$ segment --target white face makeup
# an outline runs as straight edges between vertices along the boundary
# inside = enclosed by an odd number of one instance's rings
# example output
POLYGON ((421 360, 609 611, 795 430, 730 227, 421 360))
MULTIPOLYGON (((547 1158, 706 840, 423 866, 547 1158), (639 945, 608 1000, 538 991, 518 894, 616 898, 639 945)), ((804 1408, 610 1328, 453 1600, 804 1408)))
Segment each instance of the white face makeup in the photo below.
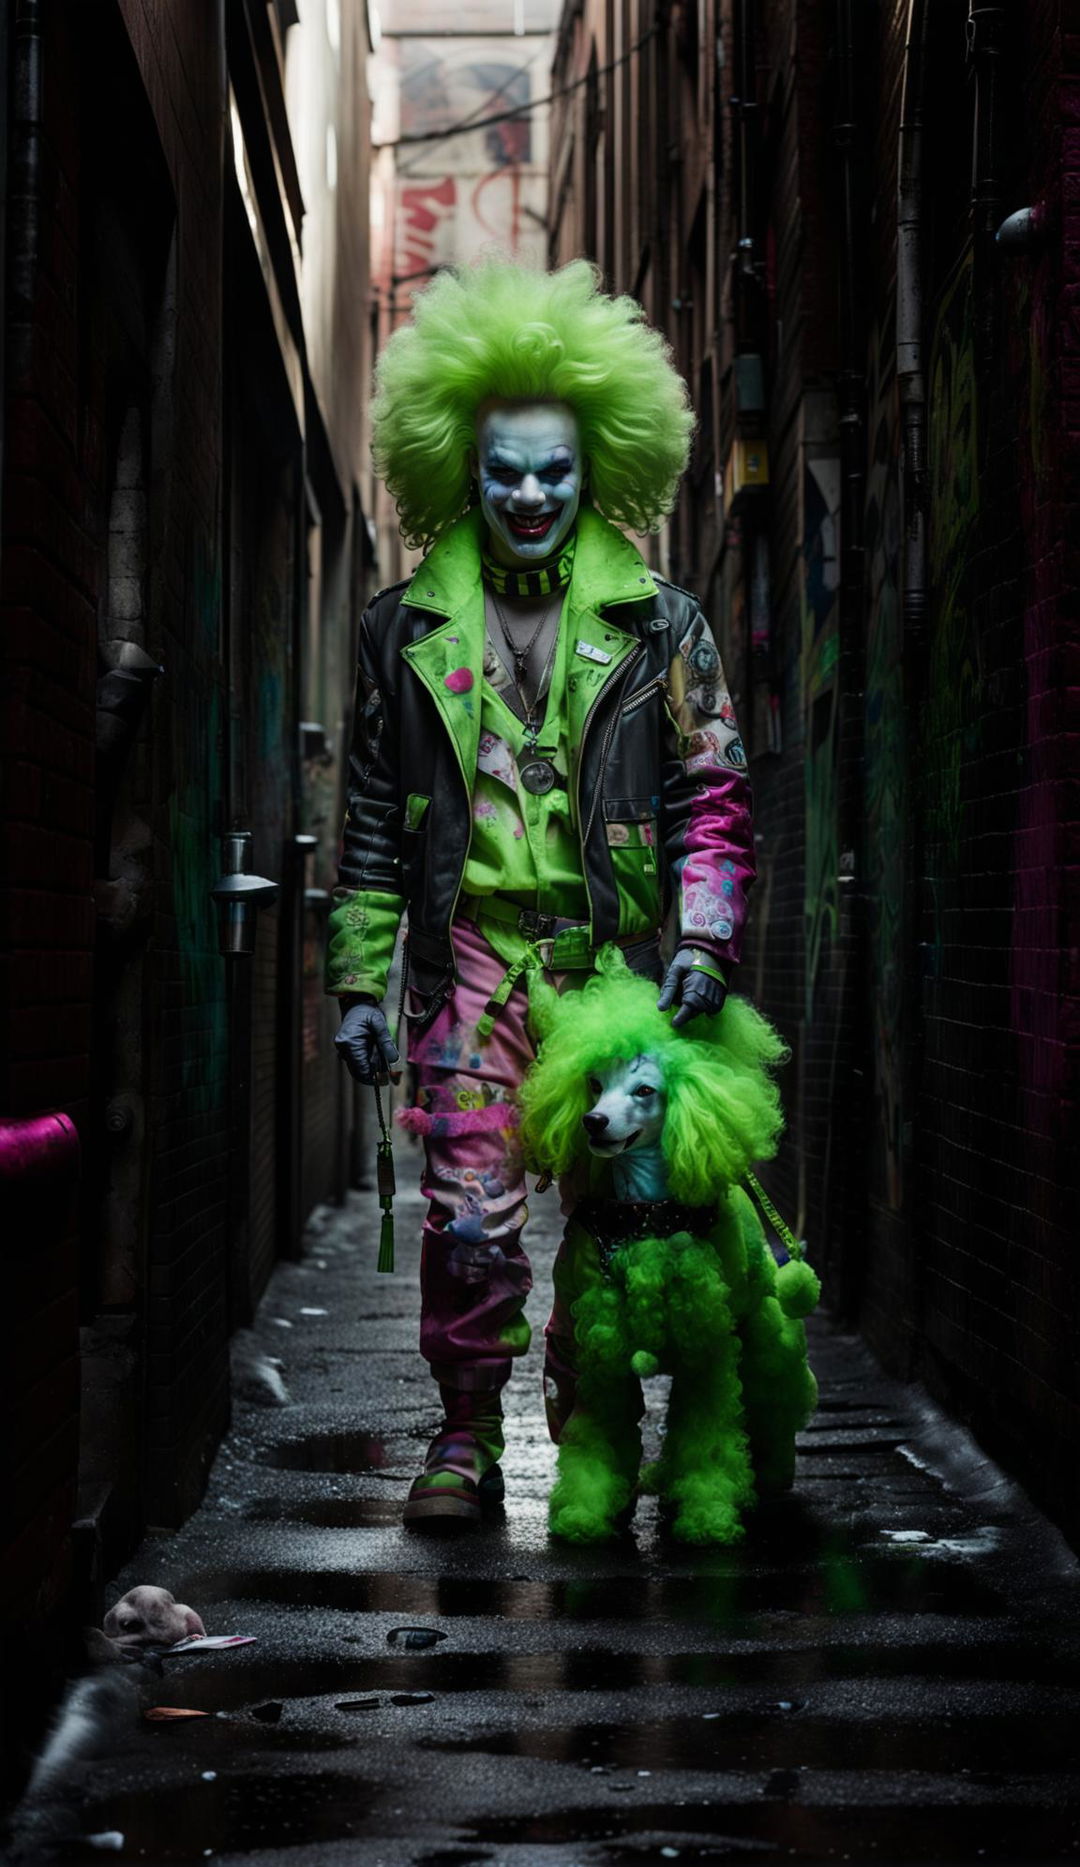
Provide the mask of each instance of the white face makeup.
POLYGON ((591 1152, 603 1158, 655 1147, 663 1131, 666 1103, 662 1066, 657 1059, 646 1054, 627 1061, 616 1062, 589 1077, 587 1086, 593 1101, 582 1119, 591 1152))
POLYGON ((481 508, 488 527, 492 556, 511 569, 542 562, 560 548, 574 525, 581 497, 583 470, 577 420, 572 410, 564 404, 492 404, 477 420, 477 447, 470 463, 479 483, 481 508))

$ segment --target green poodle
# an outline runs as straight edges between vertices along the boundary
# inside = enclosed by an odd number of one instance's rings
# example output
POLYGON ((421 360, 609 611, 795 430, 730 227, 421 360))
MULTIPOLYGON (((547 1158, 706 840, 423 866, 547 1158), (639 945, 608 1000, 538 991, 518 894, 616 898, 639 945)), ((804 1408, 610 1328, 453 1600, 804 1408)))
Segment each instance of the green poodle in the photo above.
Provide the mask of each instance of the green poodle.
POLYGON ((783 1120, 772 1070, 787 1054, 777 1033, 745 1000, 729 997, 719 1016, 695 1022, 692 1035, 672 1031, 670 1015, 657 1010, 655 987, 630 974, 616 948, 601 955, 601 971, 580 989, 558 996, 549 986, 533 986, 533 1010, 541 1051, 521 1090, 522 1129, 527 1161, 534 1171, 565 1177, 577 1196, 555 1268, 556 1306, 548 1336, 573 1329, 557 1359, 578 1368, 572 1403, 551 1424, 559 1445, 557 1481, 549 1504, 552 1533, 577 1543, 610 1539, 630 1517, 639 1487, 643 1377, 663 1371, 673 1376, 662 1454, 642 1482, 659 1496, 675 1537, 696 1545, 734 1542, 754 1501, 791 1487, 796 1437, 816 1405, 816 1383, 807 1363, 804 1322, 821 1294, 818 1278, 800 1257, 777 1267, 752 1201, 741 1184, 754 1162, 774 1154, 783 1120))

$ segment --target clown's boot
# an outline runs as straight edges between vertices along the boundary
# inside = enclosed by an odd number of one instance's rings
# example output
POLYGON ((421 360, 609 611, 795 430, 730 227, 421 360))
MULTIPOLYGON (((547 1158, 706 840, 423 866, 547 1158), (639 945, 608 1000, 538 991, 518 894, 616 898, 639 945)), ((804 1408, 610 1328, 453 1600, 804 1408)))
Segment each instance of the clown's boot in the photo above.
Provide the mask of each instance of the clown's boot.
POLYGON ((446 1418, 429 1447, 423 1471, 413 1483, 402 1516, 406 1527, 422 1529, 466 1528, 480 1522, 485 1507, 502 1502, 504 1485, 498 1461, 504 1449, 502 1405, 500 1391, 472 1392, 439 1385, 446 1418))

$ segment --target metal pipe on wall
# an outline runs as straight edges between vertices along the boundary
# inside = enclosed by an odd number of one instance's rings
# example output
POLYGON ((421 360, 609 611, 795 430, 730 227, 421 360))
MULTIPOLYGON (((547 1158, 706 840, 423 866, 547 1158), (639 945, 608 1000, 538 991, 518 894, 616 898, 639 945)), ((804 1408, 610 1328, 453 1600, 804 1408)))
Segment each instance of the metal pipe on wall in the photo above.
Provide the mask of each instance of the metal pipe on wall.
POLYGON ((926 394, 922 357, 923 296, 922 245, 922 208, 924 121, 923 111, 928 39, 928 0, 910 0, 905 47, 898 155, 896 366, 901 409, 903 518, 902 573, 902 611, 905 639, 921 637, 925 631, 927 600, 927 467, 926 394))
POLYGON ((985 286, 986 270, 995 264, 996 233, 1002 217, 1004 190, 998 162, 1001 155, 1000 98, 1006 10, 1003 6, 979 4, 979 0, 970 0, 967 24, 968 43, 975 89, 971 190, 976 329, 983 363, 988 359, 993 346, 994 296, 985 286))

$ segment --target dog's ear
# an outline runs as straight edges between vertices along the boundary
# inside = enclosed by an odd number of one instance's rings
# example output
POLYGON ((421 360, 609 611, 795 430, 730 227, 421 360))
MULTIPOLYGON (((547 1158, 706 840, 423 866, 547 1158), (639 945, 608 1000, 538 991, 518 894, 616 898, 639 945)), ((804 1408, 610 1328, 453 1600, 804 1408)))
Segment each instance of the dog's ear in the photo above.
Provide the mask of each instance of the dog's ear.
POLYGON ((615 942, 609 942, 601 947, 596 957, 596 971, 606 977, 617 978, 631 976, 631 970, 621 949, 615 942))

